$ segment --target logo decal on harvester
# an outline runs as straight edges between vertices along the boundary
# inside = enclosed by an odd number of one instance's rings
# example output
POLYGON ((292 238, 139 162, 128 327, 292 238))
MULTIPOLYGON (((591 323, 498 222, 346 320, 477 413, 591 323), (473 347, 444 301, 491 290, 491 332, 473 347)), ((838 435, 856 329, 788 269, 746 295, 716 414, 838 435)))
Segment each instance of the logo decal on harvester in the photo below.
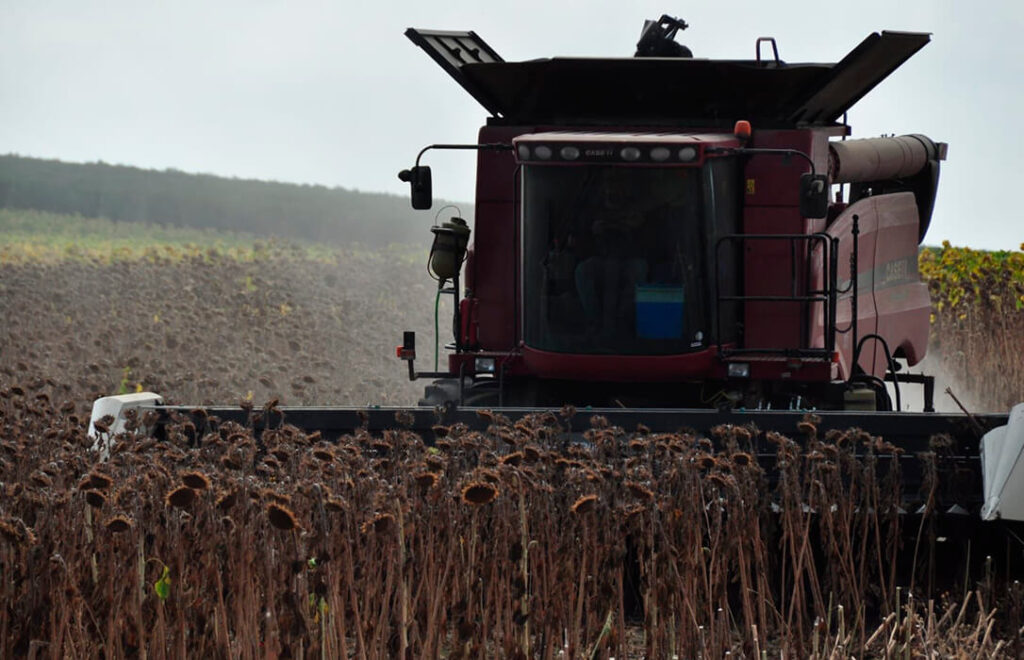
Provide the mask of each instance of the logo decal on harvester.
POLYGON ((886 285, 905 282, 909 277, 908 259, 900 259, 884 264, 884 272, 880 281, 880 285, 886 285))
MULTIPOLYGON (((858 277, 858 287, 859 291, 878 290, 920 282, 917 266, 917 256, 911 256, 893 260, 877 266, 873 270, 861 272, 858 277)), ((837 289, 846 292, 839 295, 839 299, 844 299, 852 296, 849 279, 838 283, 837 289)))
POLYGON ((746 179, 746 194, 751 195, 756 193, 755 183, 755 179, 746 179))

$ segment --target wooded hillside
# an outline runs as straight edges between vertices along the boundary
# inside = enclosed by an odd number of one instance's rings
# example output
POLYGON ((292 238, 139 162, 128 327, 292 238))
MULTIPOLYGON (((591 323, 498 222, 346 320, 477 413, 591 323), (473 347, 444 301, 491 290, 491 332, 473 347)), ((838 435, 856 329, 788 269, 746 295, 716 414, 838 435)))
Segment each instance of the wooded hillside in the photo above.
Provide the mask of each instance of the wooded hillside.
MULTIPOLYGON (((433 213, 413 211, 407 198, 394 195, 360 192, 337 188, 228 178, 170 170, 160 171, 97 163, 81 164, 8 155, 0 156, 0 208, 29 209, 123 221, 210 228, 342 244, 358 243, 374 246, 397 242, 415 242, 430 239, 425 229, 433 220, 433 213)), ((464 213, 469 213, 468 205, 462 204, 464 213)), ((437 199, 435 209, 445 204, 437 199)))

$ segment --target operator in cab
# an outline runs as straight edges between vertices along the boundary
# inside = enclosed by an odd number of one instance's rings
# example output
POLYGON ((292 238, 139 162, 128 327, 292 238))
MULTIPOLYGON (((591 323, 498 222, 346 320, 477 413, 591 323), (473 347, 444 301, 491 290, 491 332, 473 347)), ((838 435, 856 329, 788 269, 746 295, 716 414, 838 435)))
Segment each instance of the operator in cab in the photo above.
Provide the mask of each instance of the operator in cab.
POLYGON ((585 222, 589 221, 589 226, 584 228, 583 251, 589 255, 578 264, 575 271, 575 284, 584 312, 588 333, 601 335, 615 335, 618 331, 628 327, 627 322, 636 284, 646 280, 648 267, 646 255, 639 235, 645 220, 638 204, 633 200, 624 180, 613 175, 605 175, 603 189, 600 194, 602 203, 585 222))
POLYGON ((668 276, 663 265, 672 262, 674 255, 665 239, 670 233, 664 225, 668 220, 666 210, 675 200, 670 187, 651 185, 655 172, 616 168, 604 168, 598 197, 600 201, 583 221, 583 233, 576 253, 584 256, 575 269, 575 285, 584 314, 588 336, 613 339, 632 334, 635 324, 635 292, 638 285, 668 276), (634 181, 638 174, 644 178, 640 181, 634 181))

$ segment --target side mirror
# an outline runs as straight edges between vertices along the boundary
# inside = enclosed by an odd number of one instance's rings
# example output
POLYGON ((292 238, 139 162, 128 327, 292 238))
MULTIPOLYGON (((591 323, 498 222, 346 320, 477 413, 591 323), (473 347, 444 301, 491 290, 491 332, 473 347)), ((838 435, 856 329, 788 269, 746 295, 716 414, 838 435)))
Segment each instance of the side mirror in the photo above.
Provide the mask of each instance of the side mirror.
POLYGON ((800 201, 799 206, 801 215, 806 218, 813 218, 818 219, 827 217, 829 200, 827 175, 806 173, 800 176, 800 201))
POLYGON ((399 180, 410 183, 411 195, 411 203, 413 208, 419 210, 424 210, 432 208, 432 180, 430 167, 417 165, 410 169, 403 170, 398 174, 399 180))

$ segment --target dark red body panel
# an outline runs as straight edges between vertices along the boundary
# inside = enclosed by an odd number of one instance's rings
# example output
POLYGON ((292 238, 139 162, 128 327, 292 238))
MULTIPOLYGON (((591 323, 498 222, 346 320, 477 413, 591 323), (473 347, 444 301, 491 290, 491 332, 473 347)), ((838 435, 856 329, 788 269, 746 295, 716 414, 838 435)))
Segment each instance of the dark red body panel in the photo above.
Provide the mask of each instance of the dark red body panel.
POLYGON ((563 379, 567 377, 587 381, 627 382, 641 380, 651 382, 663 382, 700 380, 709 374, 716 363, 716 350, 712 348, 701 352, 682 355, 632 356, 612 355, 582 355, 550 352, 524 347, 522 351, 523 364, 528 372, 542 378, 554 378, 563 379))
MULTIPOLYGON (((478 154, 476 216, 474 231, 474 257, 472 263, 472 273, 467 273, 467 279, 472 288, 472 296, 476 298, 475 317, 479 345, 483 350, 508 351, 514 348, 517 340, 515 303, 517 288, 516 264, 519 255, 515 211, 515 176, 516 164, 511 153, 502 151, 480 151, 478 154)), ((485 127, 479 131, 479 143, 505 143, 529 128, 485 127)))
MULTIPOLYGON (((920 281, 917 265, 918 243, 918 213, 913 193, 897 193, 863 199, 846 208, 827 229, 828 233, 840 238, 839 264, 849 264, 853 245, 851 232, 855 215, 859 229, 857 291, 857 333, 859 337, 874 333, 884 337, 891 351, 903 354, 912 366, 923 359, 927 348, 930 310, 930 299, 926 285, 920 281)), ((869 374, 882 377, 887 367, 883 348, 878 341, 866 341, 858 363, 869 374)), ((851 374, 853 355, 852 332, 837 335, 841 374, 844 379, 851 374)), ((840 296, 837 317, 837 326, 841 331, 851 326, 853 290, 840 296)), ((840 290, 850 285, 849 269, 841 269, 840 290)), ((815 332, 820 337, 822 328, 816 325, 815 332)))
MULTIPOLYGON (((743 232, 749 234, 804 234, 808 232, 808 222, 799 214, 799 183, 801 174, 808 172, 808 162, 798 157, 759 156, 749 159, 744 175, 743 232)), ((777 240, 766 241, 751 240, 744 244, 744 290, 746 295, 771 296, 804 295, 807 291, 805 275, 808 245, 777 240)), ((799 346, 804 339, 802 304, 793 302, 748 302, 745 306, 745 345, 752 348, 799 346)), ((827 165, 827 133, 807 130, 755 131, 751 146, 756 148, 795 149, 810 155, 818 171, 824 171, 827 165)))

